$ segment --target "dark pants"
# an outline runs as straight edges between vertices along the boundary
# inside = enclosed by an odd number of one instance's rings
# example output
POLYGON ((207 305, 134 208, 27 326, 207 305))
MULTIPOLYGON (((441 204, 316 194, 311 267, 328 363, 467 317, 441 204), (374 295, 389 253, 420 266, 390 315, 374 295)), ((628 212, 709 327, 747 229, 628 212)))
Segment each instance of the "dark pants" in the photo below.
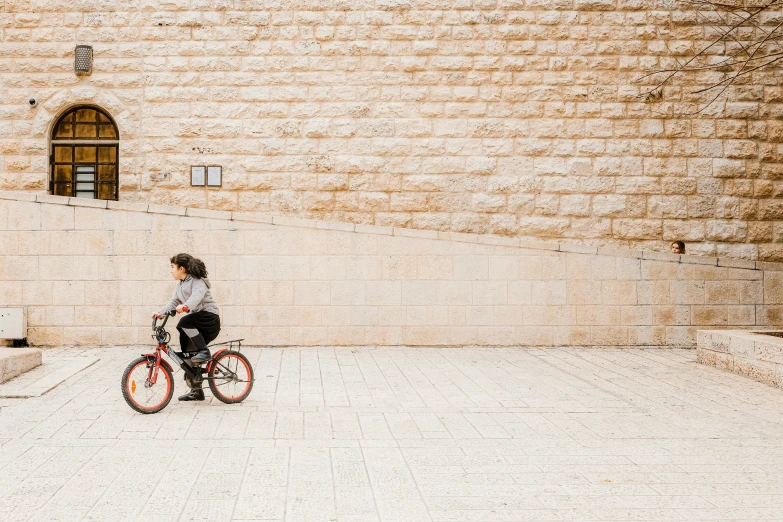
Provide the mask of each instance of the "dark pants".
POLYGON ((195 352, 207 349, 207 344, 213 341, 218 335, 220 331, 220 319, 218 315, 211 312, 201 311, 200 312, 190 313, 184 316, 178 323, 177 328, 180 334, 181 351, 185 352, 195 352))

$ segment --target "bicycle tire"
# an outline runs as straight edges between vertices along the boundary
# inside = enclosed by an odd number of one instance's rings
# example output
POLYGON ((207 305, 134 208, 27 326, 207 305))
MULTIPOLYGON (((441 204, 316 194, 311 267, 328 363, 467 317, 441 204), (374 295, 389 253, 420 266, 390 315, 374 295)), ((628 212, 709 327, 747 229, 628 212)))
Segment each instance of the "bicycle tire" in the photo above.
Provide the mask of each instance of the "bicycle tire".
POLYGON ((209 387, 214 397, 226 404, 234 404, 242 402, 250 393, 253 387, 254 375, 252 366, 244 354, 231 350, 227 350, 219 355, 212 363, 208 376, 209 387), (237 364, 242 363, 243 367, 241 371, 246 374, 246 378, 241 381, 247 383, 244 390, 238 395, 229 395, 223 392, 222 386, 228 383, 219 383, 220 377, 215 378, 216 372, 223 372, 226 368, 230 371, 231 361, 227 359, 237 359, 237 364))
POLYGON ((136 401, 134 397, 137 386, 132 376, 133 371, 142 364, 144 364, 145 371, 151 362, 147 357, 139 357, 131 362, 126 368, 123 374, 121 382, 122 394, 127 404, 136 411, 143 414, 151 414, 159 412, 168 405, 173 396, 174 389, 173 374, 165 365, 161 365, 159 369, 158 380, 155 386, 161 385, 160 380, 162 376, 165 379, 167 388, 163 397, 160 401, 148 407, 136 401))

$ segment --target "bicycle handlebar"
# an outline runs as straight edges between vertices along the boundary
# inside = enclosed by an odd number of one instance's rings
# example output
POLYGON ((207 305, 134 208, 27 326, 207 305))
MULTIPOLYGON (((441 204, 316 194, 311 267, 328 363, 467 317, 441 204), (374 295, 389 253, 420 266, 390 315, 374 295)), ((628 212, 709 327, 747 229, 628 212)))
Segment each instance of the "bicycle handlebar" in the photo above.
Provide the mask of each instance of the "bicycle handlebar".
MULTIPOLYGON (((167 312, 163 314, 163 322, 159 325, 157 325, 157 320, 162 317, 157 314, 153 317, 152 328, 153 330, 164 327, 167 322, 169 317, 174 317, 177 313, 176 309, 167 312)), ((185 313, 189 312, 189 306, 183 306, 183 312, 185 313)))

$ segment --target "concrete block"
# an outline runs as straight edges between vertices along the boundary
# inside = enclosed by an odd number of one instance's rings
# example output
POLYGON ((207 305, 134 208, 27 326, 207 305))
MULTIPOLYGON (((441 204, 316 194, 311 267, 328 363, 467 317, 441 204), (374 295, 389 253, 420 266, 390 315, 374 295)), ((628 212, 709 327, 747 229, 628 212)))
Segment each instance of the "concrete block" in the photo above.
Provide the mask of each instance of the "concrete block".
POLYGON ((4 383, 15 377, 20 375, 42 364, 42 350, 34 348, 6 348, 0 347, 0 384, 4 383))

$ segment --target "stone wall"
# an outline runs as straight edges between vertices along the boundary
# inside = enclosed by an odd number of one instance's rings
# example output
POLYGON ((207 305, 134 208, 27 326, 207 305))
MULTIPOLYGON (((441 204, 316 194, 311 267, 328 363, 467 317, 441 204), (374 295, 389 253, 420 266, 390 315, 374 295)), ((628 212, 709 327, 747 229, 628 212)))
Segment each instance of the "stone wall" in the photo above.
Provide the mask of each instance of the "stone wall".
POLYGON ((783 388, 783 339, 775 336, 766 335, 751 331, 722 331, 700 330, 698 334, 697 351, 697 359, 700 363, 745 375, 770 385, 783 388))
POLYGON ((563 243, 527 242, 515 238, 334 223, 268 215, 117 202, 100 201, 0 193, 0 304, 27 306, 30 342, 37 345, 126 345, 150 342, 150 314, 167 303, 174 289, 167 257, 185 250, 206 261, 216 298, 221 307, 224 329, 220 339, 243 337, 253 345, 563 346, 694 346, 697 329, 780 324, 783 318, 783 266, 773 263, 578 246, 563 243))
POLYGON ((774 221, 783 215, 778 144, 783 136, 780 76, 773 72, 754 74, 700 116, 672 116, 697 110, 699 99, 687 93, 707 76, 686 79, 664 90, 662 99, 647 104, 637 97, 646 88, 633 80, 673 55, 687 55, 706 43, 711 34, 681 4, 668 1, 588 0, 488 0, 441 2, 406 0, 289 2, 266 0, 134 0, 119 2, 60 0, 9 0, 0 4, 0 190, 47 192, 49 131, 58 114, 79 103, 96 103, 117 119, 121 134, 121 200, 226 210, 269 212, 352 223, 521 237, 567 238, 588 244, 664 250, 672 239, 684 239, 694 253, 764 260, 783 259, 782 230, 774 221), (210 190, 189 187, 189 165, 223 165, 224 187, 210 190), (73 74, 73 46, 92 43, 96 60, 92 76, 78 77, 73 74), (34 95, 42 103, 31 109, 27 100, 34 95))

